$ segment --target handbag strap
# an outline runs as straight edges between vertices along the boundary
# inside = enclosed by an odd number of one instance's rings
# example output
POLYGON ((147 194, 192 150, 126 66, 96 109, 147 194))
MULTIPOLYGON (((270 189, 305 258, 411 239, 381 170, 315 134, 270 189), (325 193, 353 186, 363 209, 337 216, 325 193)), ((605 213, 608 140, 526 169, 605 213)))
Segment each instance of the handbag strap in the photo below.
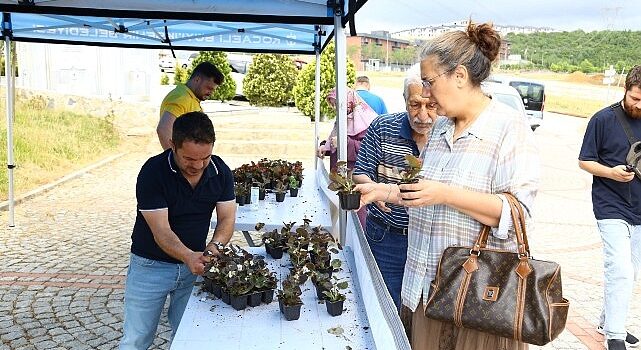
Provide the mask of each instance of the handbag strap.
MULTIPOLYGON (((523 209, 521 205, 515 197, 511 193, 505 192, 504 194, 510 206, 511 215, 517 241, 517 247, 520 258, 527 258, 530 256, 529 243, 527 238, 525 220, 523 209)), ((490 231, 490 227, 484 224, 480 233, 470 253, 476 255, 480 254, 480 250, 486 247, 490 231)))

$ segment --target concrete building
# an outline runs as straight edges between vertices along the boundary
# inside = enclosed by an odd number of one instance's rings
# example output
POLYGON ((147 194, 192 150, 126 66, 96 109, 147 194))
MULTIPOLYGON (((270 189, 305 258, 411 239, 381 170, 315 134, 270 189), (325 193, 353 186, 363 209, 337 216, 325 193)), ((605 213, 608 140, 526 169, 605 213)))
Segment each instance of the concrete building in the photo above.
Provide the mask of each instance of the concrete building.
MULTIPOLYGON (((468 19, 446 23, 430 25, 391 33, 392 37, 407 40, 428 40, 440 34, 451 31, 460 30, 465 30, 468 23, 468 19)), ((544 27, 523 26, 511 25, 503 25, 494 23, 494 27, 503 37, 509 33, 527 34, 541 32, 554 32, 554 28, 544 27)))
POLYGON ((357 36, 347 37, 347 51, 349 56, 355 64, 356 71, 373 70, 390 69, 401 68, 392 66, 390 57, 394 52, 411 46, 411 41, 395 38, 387 31, 373 31, 370 33, 358 33, 357 36), (373 45, 382 48, 382 57, 373 59, 363 56, 363 48, 367 45, 373 45))

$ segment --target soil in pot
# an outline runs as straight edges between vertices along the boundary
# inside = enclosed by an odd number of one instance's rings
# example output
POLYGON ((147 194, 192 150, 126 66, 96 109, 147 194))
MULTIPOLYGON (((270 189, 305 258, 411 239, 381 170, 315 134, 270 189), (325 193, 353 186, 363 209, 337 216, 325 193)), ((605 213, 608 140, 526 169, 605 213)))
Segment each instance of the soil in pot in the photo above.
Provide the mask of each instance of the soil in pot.
POLYGON ((331 316, 337 316, 342 314, 343 310, 343 308, 344 300, 336 301, 337 302, 332 302, 325 300, 326 308, 328 312, 331 316))
POLYGON ((272 302, 274 297, 274 289, 270 289, 262 292, 262 302, 268 304, 272 302))
POLYGON ((297 197, 298 195, 298 191, 300 190, 296 189, 290 189, 290 197, 297 197))
POLYGON ((285 193, 277 193, 275 194, 276 198, 276 202, 283 202, 285 198, 285 193))
POLYGON ((242 310, 246 308, 248 303, 248 296, 246 295, 242 295, 238 296, 230 296, 230 302, 232 307, 236 310, 242 310))
POLYGON ((263 292, 256 292, 254 293, 249 295, 248 301, 247 304, 252 307, 255 307, 260 305, 261 304, 263 292))
POLYGON ((359 192, 354 192, 350 193, 346 192, 338 192, 339 200, 341 209, 346 210, 353 210, 358 209, 360 205, 360 201, 361 193, 359 192))

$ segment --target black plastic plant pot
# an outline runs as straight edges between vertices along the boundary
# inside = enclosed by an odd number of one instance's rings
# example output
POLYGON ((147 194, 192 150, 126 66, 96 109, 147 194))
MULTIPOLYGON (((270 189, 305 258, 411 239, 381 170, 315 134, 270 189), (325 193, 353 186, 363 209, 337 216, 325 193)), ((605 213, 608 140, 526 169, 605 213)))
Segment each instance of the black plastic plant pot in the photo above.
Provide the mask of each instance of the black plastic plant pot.
POLYGON ((298 195, 298 191, 300 190, 296 189, 290 189, 290 197, 297 197, 298 195))
POLYGON ((267 243, 265 243, 265 250, 267 254, 272 255, 272 249, 273 249, 271 245, 267 243))
POLYGON ((287 193, 282 192, 284 193, 278 193, 278 191, 275 195, 276 198, 276 202, 283 202, 285 198, 285 194, 287 193))
POLYGON ((259 291, 249 295, 248 301, 247 304, 252 307, 255 307, 260 305, 261 304, 263 292, 261 292, 259 291))
POLYGON ((283 305, 282 310, 282 312, 284 316, 287 321, 298 320, 300 317, 300 313, 302 304, 297 304, 299 305, 293 305, 289 306, 287 305, 283 305))
POLYGON ((213 282, 212 285, 212 291, 211 289, 212 294, 216 296, 217 298, 221 298, 222 296, 222 287, 220 284, 213 282))
POLYGON ((326 295, 322 293, 328 289, 320 285, 316 285, 316 290, 317 298, 320 300, 324 300, 326 299, 326 295))
POLYGON ((242 295, 238 296, 230 296, 230 302, 232 307, 236 310, 242 310, 246 308, 248 303, 248 296, 246 295, 242 295))
POLYGON ((327 311, 331 316, 338 316, 342 314, 343 310, 343 308, 344 300, 337 301, 335 302, 331 302, 326 300, 325 302, 327 311))
POLYGON ((361 193, 359 192, 354 192, 350 193, 346 192, 338 192, 339 200, 341 209, 346 210, 353 210, 358 209, 360 205, 360 201, 361 193))
POLYGON ((213 280, 212 280, 208 278, 204 277, 203 280, 202 288, 204 291, 212 293, 212 290, 213 280))
POLYGON ((281 246, 279 247, 270 247, 270 251, 269 254, 272 258, 277 259, 281 259, 283 255, 283 247, 281 246))
MULTIPOLYGON (((399 185, 406 184, 414 184, 419 182, 419 179, 411 179, 413 180, 405 181, 401 181, 400 180, 399 185)), ((400 192, 402 193, 411 192, 415 192, 417 191, 411 190, 402 190, 401 188, 400 192)))
POLYGON ((262 302, 268 304, 272 302, 274 297, 274 289, 269 289, 262 292, 262 302))
POLYGON ((239 205, 239 206, 243 206, 245 203, 245 196, 243 195, 240 195, 236 196, 236 203, 240 204, 239 205))
POLYGON ((251 193, 247 193, 246 197, 245 198, 245 204, 251 204, 251 193))
POLYGON ((265 189, 260 189, 259 192, 259 200, 265 200, 265 197, 266 193, 265 189))
POLYGON ((229 305, 230 303, 230 296, 228 292, 224 289, 222 289, 221 292, 221 299, 224 303, 229 305))

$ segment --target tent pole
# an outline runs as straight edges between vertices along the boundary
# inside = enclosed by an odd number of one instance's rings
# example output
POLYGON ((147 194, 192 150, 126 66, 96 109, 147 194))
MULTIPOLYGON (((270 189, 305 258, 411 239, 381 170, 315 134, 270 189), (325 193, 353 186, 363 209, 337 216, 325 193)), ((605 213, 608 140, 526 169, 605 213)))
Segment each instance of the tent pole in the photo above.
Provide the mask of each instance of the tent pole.
POLYGON ((315 95, 314 106, 315 110, 314 136, 314 150, 315 168, 316 170, 318 167, 318 159, 316 156, 317 150, 319 146, 319 125, 318 125, 320 117, 320 54, 319 49, 317 46, 316 50, 315 83, 315 95))
MULTIPOLYGON (((7 83, 6 86, 6 107, 7 129, 7 157, 8 179, 8 196, 9 212, 8 223, 9 227, 14 227, 14 179, 13 172, 14 168, 13 131, 15 89, 13 64, 11 48, 11 41, 8 35, 5 35, 4 51, 5 59, 5 78, 7 83)), ((6 17, 2 20, 5 22, 6 17)), ((3 27, 7 24, 3 23, 3 27)))
MULTIPOLYGON (((335 39, 336 75, 336 86, 337 92, 336 97, 338 125, 337 137, 338 141, 338 161, 347 161, 347 106, 346 95, 347 81, 346 58, 346 40, 344 30, 342 26, 342 18, 344 7, 344 1, 339 1, 339 9, 334 12, 334 35, 335 39)), ((345 243, 346 236, 347 214, 345 210, 339 210, 339 240, 341 244, 345 243)))

